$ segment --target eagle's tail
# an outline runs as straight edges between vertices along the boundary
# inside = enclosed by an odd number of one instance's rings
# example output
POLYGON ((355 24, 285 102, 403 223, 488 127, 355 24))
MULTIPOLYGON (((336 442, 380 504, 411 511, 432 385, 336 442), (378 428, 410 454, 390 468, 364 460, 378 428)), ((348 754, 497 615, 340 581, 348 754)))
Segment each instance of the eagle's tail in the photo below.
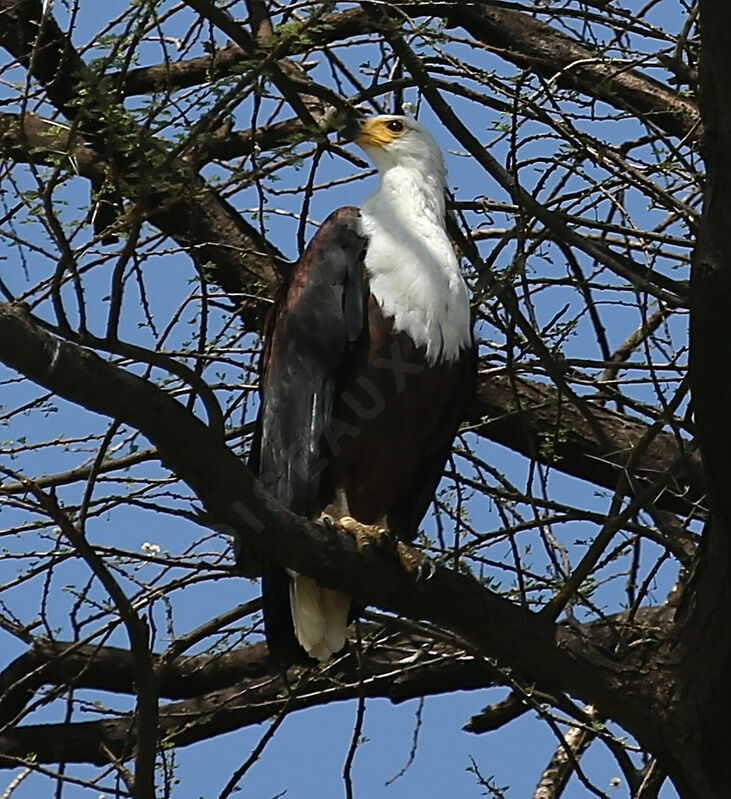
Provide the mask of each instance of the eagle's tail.
POLYGON ((351 598, 340 592, 322 587, 309 577, 292 573, 290 585, 290 602, 295 634, 300 644, 310 656, 322 661, 342 649, 345 643, 346 631, 351 603, 351 598))

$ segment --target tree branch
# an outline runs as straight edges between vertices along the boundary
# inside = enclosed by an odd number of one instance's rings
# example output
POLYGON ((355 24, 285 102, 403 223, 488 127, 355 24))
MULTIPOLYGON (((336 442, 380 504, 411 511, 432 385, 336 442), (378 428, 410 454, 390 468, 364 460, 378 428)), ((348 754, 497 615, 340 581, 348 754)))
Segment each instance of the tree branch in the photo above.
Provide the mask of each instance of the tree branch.
MULTIPOLYGON (((691 100, 625 63, 614 62, 600 51, 591 49, 550 25, 522 11, 501 7, 484 0, 479 2, 426 3, 422 2, 392 2, 388 5, 413 19, 429 16, 444 18, 450 27, 462 27, 478 41, 506 60, 545 77, 559 86, 570 88, 646 120, 649 124, 671 136, 681 138, 698 133, 698 108, 691 100)), ((147 93, 165 88, 172 90, 189 87, 219 76, 228 75, 244 61, 251 58, 251 52, 234 45, 227 45, 208 56, 131 70, 122 78, 125 92, 129 94, 147 93)), ((302 40, 288 31, 289 39, 281 54, 289 56, 327 46, 357 34, 380 32, 380 26, 361 9, 353 8, 346 11, 323 15, 316 27, 302 40)), ((283 36, 274 29, 274 43, 283 36)))
MULTIPOLYGON (((552 386, 512 375, 480 374, 476 401, 467 417, 467 423, 479 433, 503 445, 561 471, 612 490, 616 490, 618 478, 638 442, 647 434, 648 426, 639 420, 591 402, 591 412, 603 432, 603 441, 599 443, 583 416, 552 386)), ((675 477, 674 484, 655 499, 656 506, 685 515, 702 515, 704 510, 705 483, 701 461, 688 442, 685 447, 682 439, 670 433, 659 432, 638 460, 629 482, 636 492, 649 484, 661 474, 673 469, 675 477)))
POLYGON ((258 553, 316 579, 325 586, 345 591, 363 605, 374 605, 414 619, 425 618, 459 636, 484 657, 492 657, 552 691, 568 691, 601 709, 611 705, 615 716, 640 738, 656 738, 646 708, 638 719, 635 703, 627 702, 628 674, 635 654, 628 654, 627 662, 608 661, 599 649, 591 649, 578 630, 553 624, 487 590, 477 580, 440 566, 430 580, 414 583, 404 575, 396 559, 380 551, 359 552, 351 536, 307 521, 281 508, 259 487, 241 461, 183 406, 154 385, 107 362, 78 346, 55 338, 38 325, 25 308, 0 303, 0 360, 70 401, 135 426, 157 447, 162 461, 193 488, 211 515, 229 525, 258 553), (621 688, 622 703, 615 700, 621 688))
MULTIPOLYGON (((365 624, 361 667, 355 652, 348 653, 320 670, 293 669, 286 678, 271 661, 264 643, 245 646, 220 655, 181 657, 160 671, 159 696, 184 700, 160 706, 159 726, 167 744, 186 745, 275 717, 287 703, 292 711, 363 696, 386 698, 395 703, 427 695, 482 688, 507 682, 506 674, 484 659, 425 633, 385 632, 381 625, 365 624)), ((131 653, 114 647, 43 642, 16 660, 0 674, 0 688, 3 692, 3 715, 19 711, 34 690, 45 684, 72 685, 76 688, 134 693, 131 653), (32 680, 23 679, 30 672, 32 680)), ((12 767, 32 753, 38 762, 109 762, 105 749, 124 760, 137 739, 131 716, 92 722, 57 725, 30 725, 5 729, 0 736, 0 767, 12 767)), ((617 642, 614 631, 623 624, 620 616, 606 623, 581 626, 581 638, 600 648, 617 642)), ((670 617, 652 611, 641 615, 636 634, 641 634, 641 624, 665 625, 670 617)), ((156 669, 160 669, 160 657, 155 655, 156 669)))

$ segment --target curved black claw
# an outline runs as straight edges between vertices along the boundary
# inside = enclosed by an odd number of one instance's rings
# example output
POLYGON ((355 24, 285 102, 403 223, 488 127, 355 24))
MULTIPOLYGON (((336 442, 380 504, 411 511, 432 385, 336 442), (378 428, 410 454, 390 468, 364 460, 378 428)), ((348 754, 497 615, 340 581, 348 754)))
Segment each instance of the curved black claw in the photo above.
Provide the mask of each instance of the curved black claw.
POLYGON ((399 540, 397 544, 396 550, 399 561, 406 574, 412 577, 416 583, 417 582, 428 580, 432 578, 436 571, 436 567, 423 553, 399 540))
POLYGON ((414 578, 416 582, 428 581, 433 578, 436 572, 436 566, 431 559, 425 557, 416 567, 414 574, 414 578))
POLYGON ((337 531, 337 524, 336 520, 332 517, 326 514, 323 514, 313 521, 318 524, 328 531, 337 531))

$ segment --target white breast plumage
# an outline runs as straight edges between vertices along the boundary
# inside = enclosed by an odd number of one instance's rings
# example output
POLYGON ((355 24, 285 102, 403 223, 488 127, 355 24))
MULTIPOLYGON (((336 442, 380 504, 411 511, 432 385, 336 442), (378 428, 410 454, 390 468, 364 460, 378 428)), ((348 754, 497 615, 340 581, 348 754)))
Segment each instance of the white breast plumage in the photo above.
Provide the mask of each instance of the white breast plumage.
POLYGON ((461 349, 469 346, 471 341, 468 291, 444 226, 443 172, 425 176, 422 163, 416 168, 399 166, 382 173, 378 188, 361 207, 361 229, 368 242, 365 259, 371 290, 385 315, 393 317, 395 329, 407 333, 417 345, 425 347, 427 360, 431 363, 456 360, 461 349))

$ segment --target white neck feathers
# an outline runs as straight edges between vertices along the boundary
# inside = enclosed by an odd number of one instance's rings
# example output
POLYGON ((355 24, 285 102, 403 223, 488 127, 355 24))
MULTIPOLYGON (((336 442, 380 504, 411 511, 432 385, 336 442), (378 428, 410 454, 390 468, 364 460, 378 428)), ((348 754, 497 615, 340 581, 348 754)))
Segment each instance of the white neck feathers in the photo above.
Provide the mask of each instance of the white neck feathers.
POLYGON ((444 226, 445 207, 444 202, 445 171, 440 153, 429 158, 402 160, 397 164, 381 165, 380 181, 376 191, 367 198, 361 209, 361 229, 368 242, 365 259, 371 289, 385 316, 394 318, 394 329, 408 334, 417 346, 424 346, 428 363, 452 361, 458 357, 460 350, 470 345, 471 338, 468 291, 444 226))

